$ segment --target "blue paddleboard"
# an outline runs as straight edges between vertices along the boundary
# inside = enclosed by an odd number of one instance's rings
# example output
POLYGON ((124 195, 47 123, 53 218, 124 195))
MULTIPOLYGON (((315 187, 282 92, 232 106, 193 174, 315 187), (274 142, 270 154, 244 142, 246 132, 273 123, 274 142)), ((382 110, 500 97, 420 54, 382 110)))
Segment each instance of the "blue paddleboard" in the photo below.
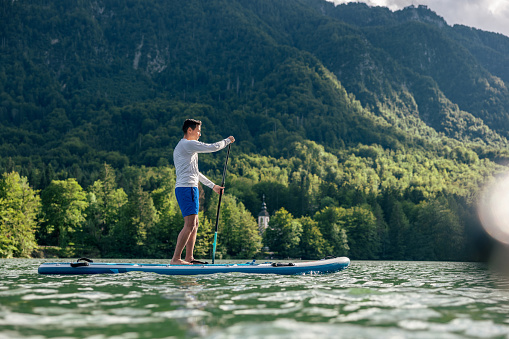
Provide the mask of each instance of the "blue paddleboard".
POLYGON ((316 274, 331 273, 343 270, 349 266, 350 262, 349 258, 345 257, 340 257, 315 261, 291 263, 264 263, 258 264, 254 262, 243 264, 217 264, 183 265, 157 264, 135 263, 105 263, 93 262, 89 260, 83 262, 67 263, 44 263, 39 266, 38 271, 39 274, 106 274, 123 273, 136 271, 143 272, 149 272, 170 275, 193 275, 236 272, 254 274, 281 274, 285 275, 302 274, 316 274))

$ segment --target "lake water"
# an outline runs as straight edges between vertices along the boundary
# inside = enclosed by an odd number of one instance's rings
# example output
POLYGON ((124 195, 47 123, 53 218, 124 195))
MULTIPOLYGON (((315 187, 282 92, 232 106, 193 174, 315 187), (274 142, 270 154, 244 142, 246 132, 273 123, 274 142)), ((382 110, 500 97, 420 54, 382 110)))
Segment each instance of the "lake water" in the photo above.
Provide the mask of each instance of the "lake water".
MULTIPOLYGON (((353 261, 347 270, 333 274, 318 276, 294 276, 223 274, 196 276, 168 276, 136 272, 124 274, 81 276, 43 276, 37 274, 37 266, 45 260, 27 259, 0 260, 0 338, 88 338, 92 339, 115 338, 402 338, 509 338, 509 292, 507 278, 489 270, 487 265, 478 263, 400 262, 353 261)), ((161 262, 161 260, 136 260, 136 262, 161 262)))

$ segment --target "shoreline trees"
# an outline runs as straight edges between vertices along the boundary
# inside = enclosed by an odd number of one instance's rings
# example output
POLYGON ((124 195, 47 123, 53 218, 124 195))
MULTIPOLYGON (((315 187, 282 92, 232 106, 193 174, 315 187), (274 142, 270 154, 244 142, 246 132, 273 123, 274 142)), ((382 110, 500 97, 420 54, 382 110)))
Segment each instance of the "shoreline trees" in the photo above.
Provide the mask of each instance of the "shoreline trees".
MULTIPOLYGON (((313 143, 307 143, 308 150, 287 160, 242 154, 232 159, 232 171, 229 175, 219 227, 218 258, 248 258, 268 256, 261 249, 268 246, 273 257, 286 258, 318 259, 327 256, 348 256, 354 259, 421 260, 483 260, 488 253, 482 251, 490 241, 475 214, 475 191, 470 193, 463 179, 488 180, 475 174, 475 167, 462 178, 424 179, 429 175, 421 169, 418 176, 412 174, 418 163, 400 166, 388 160, 392 157, 379 152, 371 153, 374 159, 355 157, 360 151, 352 150, 349 156, 338 154, 335 161, 325 162, 319 157, 309 158, 307 154, 321 148, 313 143), (256 219, 263 193, 272 216, 265 234, 259 235, 256 219), (321 171, 320 176, 306 170, 310 168, 321 171), (308 167, 304 167, 298 156, 304 157, 308 167), (261 161, 264 168, 256 168, 261 161), (383 162, 383 171, 377 168, 383 162), (372 184, 379 180, 378 186, 372 184)), ((174 193, 175 174, 172 167, 126 167, 120 170, 104 164, 99 177, 89 186, 83 189, 75 178, 54 179, 42 191, 32 190, 27 179, 16 172, 4 173, 0 182, 0 257, 30 257, 38 245, 58 248, 50 255, 131 258, 170 258, 183 221, 174 193)), ((210 256, 217 201, 217 196, 201 189, 201 220, 195 253, 202 258, 210 256)), ((432 174, 438 165, 430 166, 432 174)), ((332 157, 322 151, 322 157, 332 157)), ((211 178, 218 174, 210 171, 211 178)), ((402 159, 412 159, 408 154, 402 159)))

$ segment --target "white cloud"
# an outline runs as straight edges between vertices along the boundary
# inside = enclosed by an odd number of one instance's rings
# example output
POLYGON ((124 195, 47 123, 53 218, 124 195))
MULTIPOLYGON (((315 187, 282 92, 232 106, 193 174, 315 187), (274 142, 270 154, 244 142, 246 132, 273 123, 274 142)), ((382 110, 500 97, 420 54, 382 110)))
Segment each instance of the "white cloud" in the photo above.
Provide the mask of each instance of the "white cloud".
POLYGON ((501 33, 509 37, 509 0, 326 0, 338 4, 352 2, 363 2, 371 6, 383 6, 395 11, 411 5, 425 5, 445 19, 449 25, 460 24, 481 29, 483 30, 501 33))

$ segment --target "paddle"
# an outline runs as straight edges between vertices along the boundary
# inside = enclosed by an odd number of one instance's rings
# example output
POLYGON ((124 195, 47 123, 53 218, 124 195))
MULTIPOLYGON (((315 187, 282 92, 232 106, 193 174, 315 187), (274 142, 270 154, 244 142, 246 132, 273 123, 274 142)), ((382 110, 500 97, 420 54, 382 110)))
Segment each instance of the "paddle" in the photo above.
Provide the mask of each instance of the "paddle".
MULTIPOLYGON (((213 265, 215 261, 215 257, 217 241, 218 226, 220 209, 223 191, 222 189, 220 192, 218 206, 216 219, 215 232, 213 244, 213 250, 212 263, 213 265)), ((225 179, 227 167, 231 144, 229 144, 228 147, 226 159, 224 167, 222 180, 221 187, 224 187, 225 183, 225 179)))

